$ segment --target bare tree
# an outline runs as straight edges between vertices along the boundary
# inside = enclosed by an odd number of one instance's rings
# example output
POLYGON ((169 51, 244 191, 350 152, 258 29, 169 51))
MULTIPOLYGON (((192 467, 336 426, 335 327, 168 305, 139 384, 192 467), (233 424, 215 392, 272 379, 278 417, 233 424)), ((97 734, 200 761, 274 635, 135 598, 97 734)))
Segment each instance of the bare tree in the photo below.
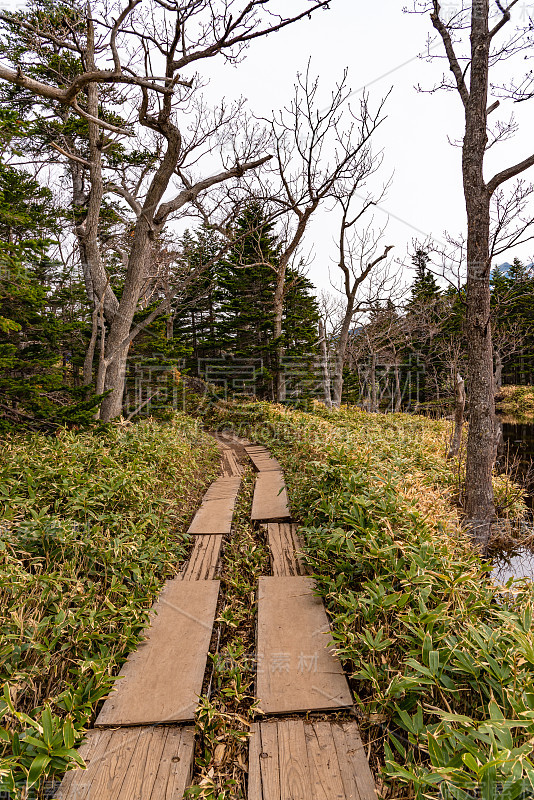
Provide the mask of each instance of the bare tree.
MULTIPOLYGON (((487 181, 484 175, 485 156, 488 148, 508 137, 513 130, 509 123, 500 123, 492 130, 487 118, 499 107, 499 100, 489 101, 490 71, 500 61, 521 53, 529 44, 529 28, 515 30, 507 41, 502 41, 501 34, 511 21, 518 0, 514 0, 506 5, 496 2, 499 19, 490 26, 490 0, 477 0, 470 3, 463 2, 447 16, 437 0, 432 2, 416 4, 416 11, 430 11, 431 21, 441 40, 452 76, 450 81, 444 77, 440 87, 457 91, 464 109, 465 129, 462 147, 462 171, 467 220, 467 241, 466 336, 468 343, 469 406, 470 410, 466 471, 466 524, 476 542, 484 547, 488 541, 495 512, 492 482, 492 471, 496 456, 497 432, 494 401, 493 353, 490 318, 490 281, 491 257, 496 253, 491 234, 492 198, 506 206, 499 194, 502 186, 534 165, 534 154, 498 172, 487 181)), ((529 220, 519 222, 512 237, 515 244, 524 239, 529 220)), ((515 99, 525 99, 529 95, 514 86, 511 93, 515 99)), ((519 190, 518 202, 521 207, 529 194, 519 190)), ((499 94, 507 94, 504 87, 499 94)))
POLYGON ((31 26, 31 36, 81 56, 82 71, 65 85, 57 86, 26 75, 23 70, 0 67, 0 78, 79 115, 92 126, 94 147, 82 164, 76 154, 63 151, 69 160, 86 168, 90 172, 93 214, 85 220, 85 229, 98 224, 101 173, 100 154, 106 144, 103 131, 123 136, 131 133, 130 126, 120 126, 99 114, 97 86, 109 84, 134 87, 142 95, 132 125, 154 132, 161 144, 160 157, 144 187, 142 201, 124 195, 136 214, 125 279, 120 299, 114 296, 98 253, 87 253, 96 319, 101 329, 101 349, 96 388, 105 392, 100 411, 101 420, 108 421, 121 413, 128 351, 132 341, 144 327, 169 307, 165 298, 139 326, 133 323, 148 272, 153 239, 162 231, 168 220, 215 186, 241 178, 247 172, 264 164, 270 157, 261 153, 263 141, 244 136, 235 147, 233 163, 223 163, 220 170, 208 176, 194 177, 191 163, 187 164, 183 154, 189 152, 187 131, 177 124, 176 110, 191 103, 198 81, 182 79, 182 72, 198 61, 222 55, 230 60, 237 60, 251 41, 281 29, 328 5, 327 0, 320 0, 287 17, 272 12, 270 0, 226 0, 217 8, 208 0, 130 0, 111 22, 105 2, 87 8, 87 36, 73 40, 59 37, 50 27, 31 26), (100 61, 111 60, 113 69, 99 69, 94 58, 97 53, 100 61), (172 197, 166 196, 176 177, 179 182, 172 197), (153 62, 161 65, 159 76, 152 66, 153 62))
POLYGON ((345 296, 344 312, 337 338, 333 382, 333 405, 338 408, 341 404, 343 385, 343 369, 345 364, 348 340, 356 315, 372 308, 386 299, 393 286, 388 268, 377 271, 377 267, 386 261, 389 252, 393 246, 386 246, 382 254, 376 257, 376 250, 384 231, 376 233, 372 227, 372 221, 360 232, 355 226, 375 201, 367 199, 357 212, 351 211, 353 202, 357 197, 357 182, 346 193, 338 195, 338 201, 341 211, 338 246, 339 250, 338 266, 341 272, 341 290, 345 296))
POLYGON ((311 79, 309 64, 306 72, 298 77, 292 102, 269 122, 274 156, 266 170, 267 179, 263 183, 263 196, 273 209, 272 220, 282 219, 282 230, 280 238, 284 245, 274 267, 276 274, 276 286, 273 301, 274 335, 278 364, 276 394, 278 401, 284 398, 284 377, 281 367, 284 351, 282 340, 282 322, 287 271, 289 266, 299 255, 299 250, 312 217, 329 200, 333 201, 348 190, 363 191, 366 182, 380 164, 380 158, 372 160, 371 139, 385 118, 383 114, 385 99, 380 100, 375 111, 371 110, 368 96, 364 93, 359 102, 357 112, 352 109, 349 100, 351 92, 347 84, 347 70, 331 92, 329 101, 324 106, 319 96, 319 78, 311 79))

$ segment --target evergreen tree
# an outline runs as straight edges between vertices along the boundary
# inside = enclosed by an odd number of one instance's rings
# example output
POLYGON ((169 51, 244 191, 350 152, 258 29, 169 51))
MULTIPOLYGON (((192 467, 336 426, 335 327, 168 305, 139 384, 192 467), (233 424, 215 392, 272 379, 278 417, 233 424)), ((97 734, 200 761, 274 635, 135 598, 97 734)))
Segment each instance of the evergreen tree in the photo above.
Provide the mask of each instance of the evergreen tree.
POLYGON ((441 293, 440 289, 433 274, 429 271, 427 266, 430 261, 430 257, 428 253, 421 249, 417 249, 411 259, 416 271, 415 277, 411 287, 411 294, 409 304, 410 307, 416 306, 421 303, 428 304, 438 299, 441 293))

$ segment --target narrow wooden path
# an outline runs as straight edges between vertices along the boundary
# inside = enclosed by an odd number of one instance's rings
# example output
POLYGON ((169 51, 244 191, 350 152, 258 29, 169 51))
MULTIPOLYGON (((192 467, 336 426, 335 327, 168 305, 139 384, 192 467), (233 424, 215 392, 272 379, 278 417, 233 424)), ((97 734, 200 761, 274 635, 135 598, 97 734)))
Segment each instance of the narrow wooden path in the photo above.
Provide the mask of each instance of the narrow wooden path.
POLYGON ((202 688, 219 594, 219 582, 215 578, 224 536, 230 534, 233 512, 241 481, 242 470, 232 449, 220 443, 222 476, 209 487, 188 531, 195 536, 191 557, 180 575, 166 583, 150 613, 150 620, 144 640, 128 658, 120 673, 115 687, 104 704, 93 729, 89 731, 79 751, 87 766, 86 770, 76 769, 67 773, 56 795, 59 800, 181 800, 191 780, 194 761, 194 716, 202 688))
POLYGON ((339 710, 353 713, 353 703, 349 687, 340 664, 330 645, 330 628, 322 602, 315 594, 313 580, 306 576, 299 553, 301 546, 296 527, 290 523, 289 505, 282 473, 277 462, 264 447, 246 448, 258 470, 252 519, 263 523, 267 531, 273 576, 260 578, 258 597, 257 695, 262 711, 271 718, 262 718, 252 727, 249 754, 248 800, 376 800, 375 785, 354 716, 327 717, 319 712, 339 710), (306 716, 285 718, 281 715, 298 712, 306 716))
POLYGON ((194 715, 203 682, 219 595, 218 565, 225 536, 231 534, 232 518, 242 476, 240 457, 249 456, 257 470, 251 518, 264 528, 270 548, 272 575, 260 578, 258 589, 258 617, 256 694, 263 712, 252 727, 249 756, 248 800, 376 800, 374 783, 354 717, 351 691, 330 643, 330 629, 325 610, 304 567, 297 527, 291 523, 289 500, 280 464, 266 448, 241 441, 237 444, 218 436, 223 474, 208 489, 188 531, 195 536, 191 557, 179 575, 166 583, 151 613, 144 641, 131 653, 80 752, 87 765, 87 770, 75 769, 66 775, 56 795, 59 800, 181 800, 191 780, 194 756, 194 715))

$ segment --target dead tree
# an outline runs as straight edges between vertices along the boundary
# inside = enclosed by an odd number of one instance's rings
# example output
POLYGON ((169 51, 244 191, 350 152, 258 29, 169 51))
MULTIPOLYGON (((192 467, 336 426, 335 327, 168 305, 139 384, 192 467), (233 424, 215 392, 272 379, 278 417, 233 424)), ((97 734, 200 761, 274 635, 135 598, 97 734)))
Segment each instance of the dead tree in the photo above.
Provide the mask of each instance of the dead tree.
MULTIPOLYGON (((274 13, 268 0, 228 0, 218 9, 208 0, 130 0, 114 20, 108 20, 106 5, 98 3, 88 11, 88 39, 82 46, 82 71, 65 85, 58 86, 41 81, 17 69, 0 66, 0 78, 27 90, 37 97, 51 101, 78 115, 101 131, 127 137, 132 129, 153 131, 161 143, 160 157, 146 185, 135 221, 124 284, 120 300, 112 295, 108 276, 102 273, 98 254, 88 254, 88 267, 94 291, 95 313, 100 321, 102 344, 96 385, 105 392, 100 411, 101 420, 108 421, 121 414, 128 351, 133 340, 144 327, 168 308, 166 299, 139 326, 133 323, 148 272, 152 239, 162 231, 168 220, 214 186, 242 178, 245 173, 264 164, 270 157, 260 150, 258 140, 244 142, 232 164, 223 164, 218 172, 203 177, 186 170, 182 163, 186 131, 177 122, 176 111, 191 104, 198 83, 193 76, 185 80, 181 73, 191 69, 196 62, 218 56, 231 60, 238 59, 250 42, 289 25, 328 5, 327 0, 305 4, 300 12, 285 17, 274 13), (93 87, 108 85, 132 87, 141 95, 140 103, 130 100, 137 112, 130 125, 121 127, 100 115, 93 87), (98 37, 98 61, 112 63, 112 69, 101 69, 91 58, 91 35, 98 37), (152 62, 162 64, 162 74, 153 74, 152 62), (177 175, 180 184, 169 198, 168 193, 177 175)), ((59 40, 55 31, 32 24, 30 34, 42 42, 53 42, 57 48, 79 54, 80 47, 69 40, 59 40)), ((92 179, 98 182, 100 176, 93 162, 83 159, 92 179)), ((100 189, 94 189, 95 214, 100 189)), ((72 153, 64 153, 72 162, 80 159, 72 153)), ((101 149, 106 145, 99 134, 97 146, 101 149)), ((12 25, 12 15, 2 15, 12 25)))
MULTIPOLYGON (((495 508, 492 483, 492 471, 496 456, 497 434, 494 399, 493 354, 490 318, 490 280, 491 260, 494 250, 491 232, 491 205, 503 185, 534 165, 534 153, 498 172, 487 180, 484 174, 485 156, 487 149, 513 133, 513 123, 499 123, 492 129, 488 121, 489 116, 499 108, 499 100, 489 100, 490 71, 500 61, 521 53, 529 44, 528 27, 523 31, 517 28, 506 42, 501 38, 518 8, 518 0, 513 0, 506 5, 496 2, 500 19, 490 26, 490 0, 477 0, 469 4, 462 2, 448 16, 437 0, 429 3, 416 3, 416 11, 430 11, 431 21, 442 42, 452 79, 444 78, 439 87, 457 91, 464 110, 465 128, 462 146, 462 171, 467 220, 467 238, 466 337, 468 344, 468 377, 470 417, 467 451, 466 476, 466 524, 476 542, 483 547, 488 543, 495 514, 495 508)), ((526 226, 520 223, 512 237, 516 244, 520 241, 526 226)), ((510 94, 516 99, 527 99, 520 87, 512 86, 510 94)), ((505 87, 495 94, 508 94, 505 87)))

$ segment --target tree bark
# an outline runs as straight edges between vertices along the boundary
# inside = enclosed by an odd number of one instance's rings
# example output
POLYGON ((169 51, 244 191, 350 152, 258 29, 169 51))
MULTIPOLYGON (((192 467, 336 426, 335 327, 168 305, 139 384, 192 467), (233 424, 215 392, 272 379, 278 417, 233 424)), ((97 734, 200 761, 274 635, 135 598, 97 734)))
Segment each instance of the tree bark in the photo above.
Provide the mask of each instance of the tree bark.
POLYGON ((374 350, 371 355, 370 378, 370 413, 378 413, 378 396, 376 376, 376 370, 377 356, 374 350))
POLYGON ((336 347, 333 386, 333 406, 338 408, 341 406, 343 385, 343 371, 345 363, 347 347, 354 310, 355 293, 350 292, 347 298, 347 303, 336 347))
POLYGON ((402 395, 400 379, 400 374, 399 367, 397 359, 395 359, 394 366, 395 388, 395 413, 399 413, 401 411, 402 403, 402 395))
POLYGON ((454 423, 454 429, 447 458, 450 459, 458 455, 461 445, 462 433, 464 421, 465 404, 466 400, 465 389, 465 383, 459 372, 455 377, 455 400, 454 423))
POLYGON ((319 320, 319 338, 321 358, 321 365, 324 403, 327 408, 332 408, 332 403, 331 386, 329 365, 325 326, 322 320, 319 320))
POLYGON ((466 124, 462 155, 463 182, 468 224, 467 237, 466 337, 468 344, 469 409, 469 425, 466 467, 466 523, 476 543, 484 548, 488 543, 495 514, 492 480, 492 473, 496 452, 496 440, 493 374, 493 355, 490 318, 490 194, 484 180, 483 169, 487 139, 487 113, 490 41, 488 28, 489 0, 478 0, 473 5, 471 19, 471 73, 470 90, 466 106, 466 124))

